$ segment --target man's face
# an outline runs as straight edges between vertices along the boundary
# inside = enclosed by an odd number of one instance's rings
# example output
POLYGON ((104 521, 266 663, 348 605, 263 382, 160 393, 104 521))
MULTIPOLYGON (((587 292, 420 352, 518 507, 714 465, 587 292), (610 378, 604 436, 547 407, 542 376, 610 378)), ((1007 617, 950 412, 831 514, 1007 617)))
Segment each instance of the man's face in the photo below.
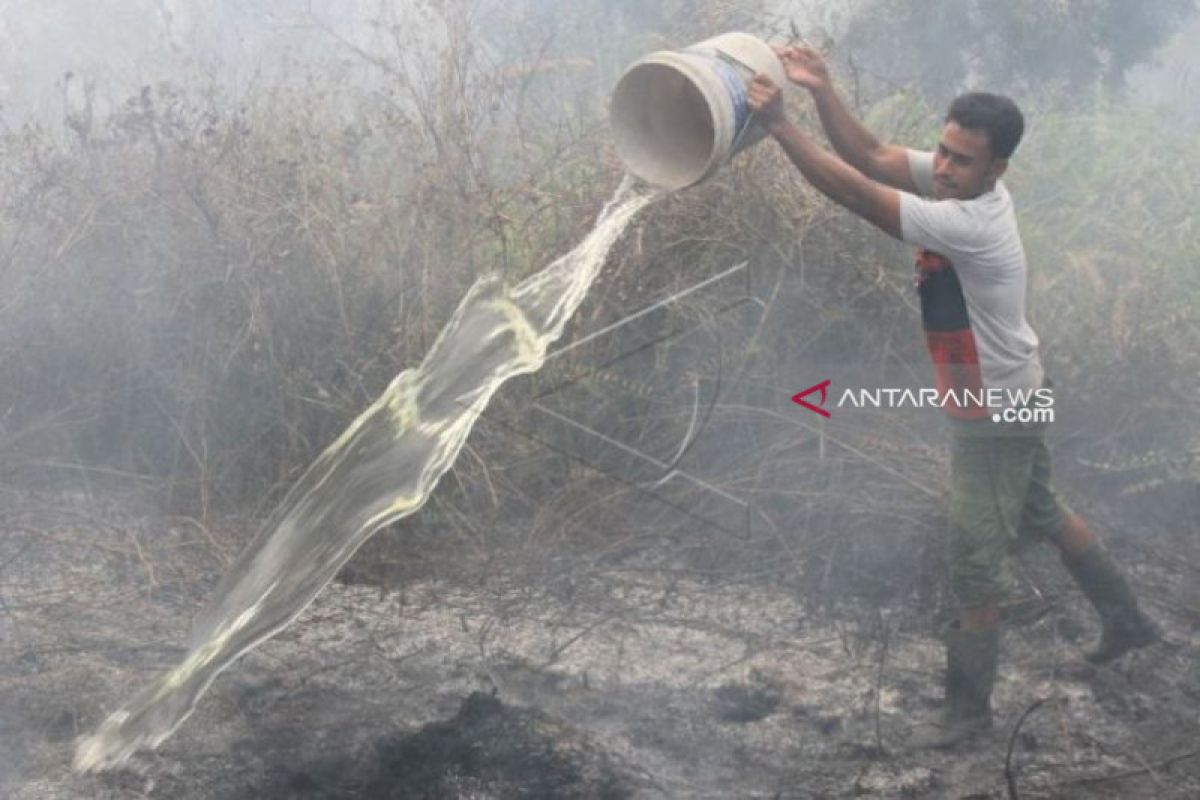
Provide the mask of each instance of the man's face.
POLYGON ((933 196, 937 199, 972 199, 990 190, 1007 166, 1007 160, 993 157, 986 132, 963 127, 951 119, 946 125, 934 154, 934 173, 933 196))

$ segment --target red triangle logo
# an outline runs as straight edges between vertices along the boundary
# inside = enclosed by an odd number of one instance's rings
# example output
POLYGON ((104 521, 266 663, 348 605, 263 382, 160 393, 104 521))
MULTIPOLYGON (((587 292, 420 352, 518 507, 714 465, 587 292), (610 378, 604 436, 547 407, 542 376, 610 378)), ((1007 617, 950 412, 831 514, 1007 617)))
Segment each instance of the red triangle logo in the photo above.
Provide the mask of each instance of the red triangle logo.
POLYGON ((791 401, 821 415, 827 418, 831 417, 831 413, 822 408, 827 398, 827 389, 831 382, 829 378, 802 391, 792 396, 791 401), (803 399, 803 398, 818 391, 820 392, 820 399, 817 406, 803 399))

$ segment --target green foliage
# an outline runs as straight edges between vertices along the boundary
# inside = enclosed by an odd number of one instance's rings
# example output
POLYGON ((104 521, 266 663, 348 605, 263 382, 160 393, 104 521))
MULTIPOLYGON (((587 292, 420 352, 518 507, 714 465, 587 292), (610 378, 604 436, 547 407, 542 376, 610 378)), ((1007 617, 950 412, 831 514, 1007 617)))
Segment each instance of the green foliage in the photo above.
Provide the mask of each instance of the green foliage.
POLYGON ((1180 395, 1196 390, 1200 366, 1200 272, 1200 234, 1194 210, 1200 202, 1200 148, 1194 133, 1161 113, 1105 103, 1091 112, 1033 113, 1033 124, 1013 163, 1010 185, 1016 195, 1024 239, 1035 277, 1036 310, 1054 352, 1064 350, 1071 354, 1068 367, 1073 373, 1110 372, 1114 366, 1127 368, 1130 381, 1161 380, 1161 389, 1180 395))
POLYGON ((1193 132, 1169 115, 1119 104, 1102 104, 1087 112, 1035 113, 1029 136, 1014 160, 1010 184, 1018 200, 1020 222, 1033 276, 1033 315, 1051 375, 1058 376, 1065 391, 1084 405, 1106 443, 1102 449, 1105 473, 1118 472, 1144 489, 1195 480, 1196 453, 1200 451, 1200 432, 1193 409, 1200 390, 1200 230, 1195 212, 1200 199, 1200 147, 1193 132))

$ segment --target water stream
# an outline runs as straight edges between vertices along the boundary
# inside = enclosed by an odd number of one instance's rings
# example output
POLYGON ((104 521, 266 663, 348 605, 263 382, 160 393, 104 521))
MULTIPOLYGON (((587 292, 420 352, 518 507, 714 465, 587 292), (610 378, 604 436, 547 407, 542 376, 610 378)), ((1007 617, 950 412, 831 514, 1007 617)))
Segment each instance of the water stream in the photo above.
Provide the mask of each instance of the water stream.
POLYGON ((180 664, 144 688, 77 744, 73 767, 81 771, 113 768, 141 749, 157 747, 185 721, 217 675, 243 654, 288 626, 372 534, 386 524, 419 510, 457 456, 476 420, 500 386, 510 377, 536 371, 580 304, 614 244, 635 215, 657 196, 654 190, 638 186, 627 176, 580 245, 514 287, 493 276, 483 277, 472 286, 420 365, 400 373, 382 394, 308 468, 220 582, 194 624, 188 654, 180 664))

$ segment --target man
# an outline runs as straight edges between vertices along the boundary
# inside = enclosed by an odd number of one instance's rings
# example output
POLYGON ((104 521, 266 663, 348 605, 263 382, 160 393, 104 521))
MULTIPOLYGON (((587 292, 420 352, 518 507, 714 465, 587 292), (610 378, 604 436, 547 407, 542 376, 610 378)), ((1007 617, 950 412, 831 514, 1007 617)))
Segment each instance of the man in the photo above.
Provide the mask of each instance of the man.
POLYGON ((1037 338, 1025 317, 1027 269, 1010 196, 1000 179, 1024 131, 1023 115, 1009 98, 983 93, 964 94, 952 103, 935 153, 927 153, 880 143, 848 110, 833 88, 823 57, 809 48, 776 48, 790 81, 810 90, 823 126, 839 158, 821 147, 784 118, 781 90, 764 74, 754 76, 747 104, 805 177, 821 192, 885 232, 918 248, 916 275, 924 329, 940 396, 959 400, 945 405, 952 426, 952 477, 948 547, 952 586, 960 611, 946 638, 945 704, 939 719, 918 728, 911 742, 915 747, 950 747, 992 727, 990 698, 995 678, 999 644, 998 603, 1012 587, 1011 553, 1017 544, 1045 538, 1058 547, 1062 561, 1099 614, 1104 628, 1099 646, 1087 656, 1094 664, 1107 662, 1159 639, 1157 627, 1140 611, 1133 592, 1088 525, 1056 497, 1050 481, 1050 458, 1044 442, 1044 426, 992 422, 993 409, 971 401, 988 389, 1028 393, 1045 385, 1037 338))

